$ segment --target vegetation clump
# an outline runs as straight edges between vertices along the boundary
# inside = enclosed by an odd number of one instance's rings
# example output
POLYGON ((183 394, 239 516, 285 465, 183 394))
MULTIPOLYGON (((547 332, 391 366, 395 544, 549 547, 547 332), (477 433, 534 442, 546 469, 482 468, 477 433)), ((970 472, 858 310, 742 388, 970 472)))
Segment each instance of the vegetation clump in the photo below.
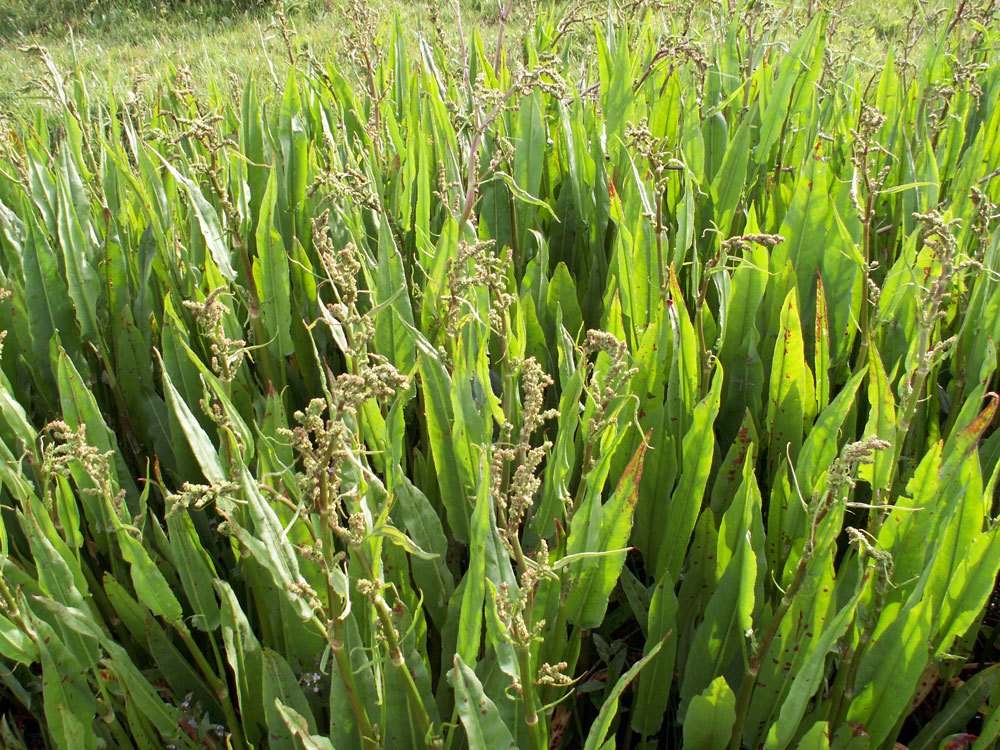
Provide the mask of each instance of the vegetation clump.
POLYGON ((995 583, 1000 564, 997 345, 1000 335, 1000 28, 991 6, 965 1, 911 23, 875 69, 847 54, 841 15, 753 1, 661 9, 638 3, 536 10, 520 36, 506 31, 516 7, 503 4, 488 44, 479 27, 419 38, 362 2, 348 5, 349 54, 322 60, 301 44, 282 5, 272 26, 285 54, 283 86, 249 74, 236 91, 202 93, 183 69, 158 91, 96 92, 79 70, 65 76, 46 53, 48 104, 0 123, 0 741, 11 750, 125 748, 709 748, 993 748, 1000 734, 995 583))

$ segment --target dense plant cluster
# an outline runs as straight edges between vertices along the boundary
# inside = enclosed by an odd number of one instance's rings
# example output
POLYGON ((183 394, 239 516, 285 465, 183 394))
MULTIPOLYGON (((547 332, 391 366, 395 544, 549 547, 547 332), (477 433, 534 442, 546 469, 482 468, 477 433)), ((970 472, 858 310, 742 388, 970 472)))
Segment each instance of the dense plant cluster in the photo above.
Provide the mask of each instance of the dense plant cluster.
POLYGON ((322 62, 287 39, 291 69, 280 95, 266 100, 252 77, 237 94, 198 94, 179 70, 159 94, 114 100, 50 65, 52 109, 0 130, 0 369, 0 743, 9 748, 605 748, 936 748, 955 732, 985 749, 1000 737, 1000 695, 995 648, 1000 622, 990 601, 1000 563, 995 487, 1000 473, 1000 433, 994 430, 1000 307, 1000 30, 987 8, 962 1, 913 48, 896 48, 874 73, 837 50, 830 14, 787 14, 753 1, 708 14, 704 36, 691 33, 690 15, 578 9, 540 14, 522 43, 487 46, 476 28, 457 41, 413 39, 353 2, 350 55, 322 62))

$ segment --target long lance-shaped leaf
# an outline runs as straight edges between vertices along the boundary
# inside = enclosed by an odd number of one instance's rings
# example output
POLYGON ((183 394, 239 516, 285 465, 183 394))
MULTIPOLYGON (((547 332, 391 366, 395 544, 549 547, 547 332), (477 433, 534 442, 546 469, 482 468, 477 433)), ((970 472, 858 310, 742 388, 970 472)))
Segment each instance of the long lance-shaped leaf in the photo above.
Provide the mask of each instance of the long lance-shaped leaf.
POLYGON ((190 516, 186 510, 175 509, 173 513, 168 512, 166 520, 173 562, 186 594, 195 614, 192 620, 192 625, 202 630, 210 632, 219 627, 219 607, 212 586, 216 573, 212 559, 202 545, 190 516))
POLYGON ((489 472, 484 470, 480 478, 480 489, 471 521, 470 560, 461 602, 461 624, 458 634, 457 655, 470 664, 476 662, 480 648, 482 620, 485 591, 486 561, 486 547, 489 542, 490 529, 489 524, 489 506, 491 499, 488 489, 490 485, 489 472))
POLYGON ((513 737, 501 719, 496 705, 483 691, 482 685, 474 670, 463 661, 460 655, 455 654, 453 661, 453 669, 449 672, 448 679, 455 691, 456 707, 467 737, 470 750, 510 750, 517 747, 513 737))
POLYGON ((747 117, 739 126, 728 147, 723 161, 711 184, 711 193, 716 211, 715 218, 717 226, 724 236, 728 236, 736 209, 742 193, 747 171, 747 164, 749 159, 750 129, 751 117, 747 117))
POLYGON ((174 386, 160 358, 165 395, 168 407, 172 409, 181 426, 193 453, 206 478, 214 485, 221 486, 227 482, 226 472, 223 468, 216 449, 209 437, 174 386))
POLYGON ((955 691, 941 710, 937 712, 915 738, 907 743, 908 750, 933 750, 939 746, 946 735, 965 730, 974 716, 979 711, 994 690, 1000 665, 993 665, 975 674, 955 691))
POLYGON ((68 151, 69 145, 64 142, 60 151, 61 179, 57 180, 58 210, 58 237, 62 249, 69 294, 73 302, 83 338, 92 341, 96 341, 100 331, 97 314, 100 292, 100 281, 94 269, 90 251, 92 238, 88 214, 79 215, 81 205, 74 198, 74 184, 80 180, 68 151))
POLYGON ((764 750, 785 750, 790 744, 805 713, 808 702, 819 686, 824 674, 824 665, 826 658, 846 632, 852 621, 865 589, 865 585, 859 585, 853 597, 825 627, 818 637, 806 660, 799 669, 782 705, 777 719, 768 732, 764 750))
MULTIPOLYGON (((869 341, 868 398, 871 409, 863 438, 875 437, 890 441, 894 440, 897 422, 895 404, 886 372, 874 342, 869 341)), ((885 491, 889 489, 888 485, 893 473, 891 464, 894 451, 879 451, 874 455, 872 464, 865 464, 859 467, 859 477, 869 482, 875 491, 885 491)))
POLYGON ((631 725, 634 730, 644 736, 656 734, 660 730, 666 711, 671 690, 677 647, 677 638, 667 638, 673 632, 677 632, 676 618, 678 603, 671 577, 668 572, 655 586, 648 610, 648 628, 644 656, 648 654, 655 648, 660 648, 660 652, 640 675, 637 692, 631 715, 631 725))
POLYGON ((189 198, 191 208, 196 218, 200 232, 215 264, 226 280, 232 282, 236 277, 236 272, 231 263, 231 253, 226 243, 226 239, 216 211, 205 197, 197 183, 185 176, 172 165, 157 151, 151 149, 152 153, 156 154, 164 166, 179 183, 184 186, 189 198))
POLYGON ((819 68, 823 54, 822 35, 828 19, 825 14, 818 13, 790 51, 781 56, 777 78, 761 114, 760 138, 755 154, 758 163, 765 163, 769 152, 780 136, 783 124, 790 115, 789 108, 792 92, 797 80, 806 74, 813 67, 819 68))
POLYGON ((796 460, 802 443, 804 423, 807 414, 812 413, 814 396, 812 375, 805 360, 804 346, 798 309, 797 292, 793 289, 786 296, 780 315, 780 329, 775 347, 769 387, 769 398, 767 414, 767 424, 770 437, 770 453, 772 468, 788 452, 792 461, 796 460))
POLYGON ((880 743, 885 740, 909 707, 911 699, 928 660, 927 641, 930 635, 931 613, 930 602, 917 602, 899 613, 884 612, 882 617, 891 620, 891 624, 883 630, 861 660, 855 683, 860 689, 848 709, 847 720, 863 724, 873 744, 880 743))
POLYGON ((668 632, 666 636, 652 647, 644 656, 633 664, 618 680, 599 711, 598 716, 588 733, 583 750, 597 750, 605 746, 605 739, 617 712, 619 699, 627 687, 647 664, 658 655, 666 640, 672 635, 668 632))
POLYGON ((276 219, 275 210, 277 199, 277 169, 271 168, 261 203, 258 222, 255 233, 257 257, 254 263, 253 272, 263 314, 265 330, 270 342, 269 346, 279 358, 292 353, 294 347, 291 336, 292 315, 288 256, 279 232, 275 226, 276 219))
POLYGON ((686 471, 681 472, 677 485, 668 503, 661 503, 664 511, 654 517, 655 528, 664 530, 662 534, 665 541, 660 550, 655 569, 659 578, 668 570, 672 576, 679 575, 701 506, 713 459, 715 448, 713 427, 719 408, 723 376, 721 365, 717 363, 711 389, 704 399, 695 407, 691 426, 683 440, 682 453, 685 462, 689 462, 686 471))
MULTIPOLYGON (((681 716, 688 709, 693 698, 706 688, 713 675, 726 674, 730 664, 741 651, 745 634, 751 631, 758 571, 757 553, 753 537, 762 533, 762 523, 759 518, 760 508, 760 496, 753 473, 751 452, 744 464, 742 485, 724 520, 723 531, 719 536, 718 548, 728 556, 726 567, 705 610, 704 618, 693 639, 680 686, 681 716)), ((760 549, 761 540, 755 544, 760 549)))
POLYGON ((573 613, 572 620, 582 627, 597 627, 604 619, 610 595, 617 583, 626 554, 623 550, 610 555, 604 553, 622 549, 627 543, 632 527, 632 522, 650 433, 647 433, 622 475, 611 497, 601 508, 601 530, 596 549, 585 550, 589 552, 603 553, 598 557, 583 560, 574 573, 574 586, 567 600, 567 611, 573 613))
POLYGON ((234 679, 244 733, 249 742, 257 742, 266 726, 262 696, 258 676, 263 672, 262 649, 233 589, 227 582, 217 579, 213 583, 221 601, 220 621, 226 657, 234 679))
POLYGON ((262 684, 261 689, 265 712, 267 719, 269 747, 278 750, 299 750, 291 728, 283 719, 282 706, 290 706, 304 723, 308 737, 316 733, 315 720, 301 686, 287 660, 274 650, 265 647, 262 654, 263 660, 262 684))

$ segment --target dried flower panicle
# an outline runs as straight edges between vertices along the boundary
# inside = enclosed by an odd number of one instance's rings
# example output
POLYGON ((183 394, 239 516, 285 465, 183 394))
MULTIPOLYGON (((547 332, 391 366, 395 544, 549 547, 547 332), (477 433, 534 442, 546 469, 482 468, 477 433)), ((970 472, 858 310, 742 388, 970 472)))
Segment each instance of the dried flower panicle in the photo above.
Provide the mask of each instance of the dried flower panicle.
POLYGON ((450 296, 446 316, 446 329, 449 336, 457 336, 463 320, 463 306, 474 308, 473 303, 465 298, 469 292, 478 288, 485 288, 490 295, 489 327, 499 333, 503 330, 504 311, 514 302, 514 296, 507 291, 507 272, 511 258, 509 248, 505 248, 501 256, 491 253, 496 240, 484 240, 473 243, 460 242, 454 259, 449 261, 447 274, 450 296))
POLYGON ((409 387, 409 380, 386 361, 372 367, 365 366, 360 375, 344 373, 336 377, 331 384, 329 400, 318 398, 311 400, 306 409, 293 413, 297 424, 292 430, 282 429, 278 433, 290 439, 300 458, 302 470, 295 475, 301 495, 314 511, 326 514, 334 528, 351 546, 359 546, 366 532, 364 516, 360 514, 348 515, 342 506, 342 468, 357 451, 355 430, 357 414, 366 400, 374 398, 386 400, 409 387), (347 518, 347 528, 339 524, 338 515, 347 518))
POLYGON ((543 663, 539 669, 538 676, 536 680, 536 685, 545 685, 563 687, 573 684, 573 679, 564 673, 568 667, 568 662, 559 662, 554 665, 547 663, 543 663))
POLYGON ((870 465, 874 463, 874 452, 890 448, 892 443, 874 436, 845 445, 840 455, 834 462, 829 470, 827 485, 830 497, 837 497, 843 490, 857 486, 853 475, 859 465, 870 465))
POLYGON ((80 487, 80 491, 87 494, 103 496, 109 499, 119 518, 123 519, 125 491, 117 487, 111 466, 113 451, 102 452, 87 441, 86 425, 82 424, 76 429, 71 428, 66 422, 58 420, 49 423, 43 430, 42 443, 42 460, 41 471, 43 476, 50 477, 61 476, 71 478, 72 465, 80 466, 94 485, 91 487, 80 487))
POLYGON ((221 500, 229 500, 233 494, 239 491, 239 485, 232 483, 226 483, 218 485, 207 485, 184 482, 179 492, 168 494, 166 501, 168 518, 190 508, 198 510, 215 505, 221 500))
POLYGON ((638 368, 629 368, 629 356, 627 344, 608 332, 591 329, 587 333, 583 346, 585 355, 596 355, 603 352, 610 358, 610 364, 603 378, 603 382, 599 383, 596 372, 592 372, 589 389, 594 396, 596 404, 596 410, 589 423, 588 430, 592 440, 603 428, 607 409, 615 397, 627 392, 627 386, 632 377, 638 372, 638 368))
POLYGON ((202 335, 208 339, 212 356, 210 364, 212 370, 222 382, 232 382, 246 355, 246 342, 242 339, 230 339, 225 332, 224 318, 229 309, 220 300, 221 296, 229 293, 226 286, 220 286, 211 292, 202 303, 189 300, 184 301, 183 305, 193 312, 202 335))
POLYGON ((509 542, 516 536, 523 520, 533 504, 535 496, 541 484, 538 474, 539 467, 552 446, 551 441, 545 440, 536 446, 532 444, 534 435, 548 421, 559 416, 556 409, 544 410, 544 391, 554 382, 534 358, 528 358, 521 363, 522 410, 517 442, 511 444, 512 428, 509 422, 502 429, 499 442, 494 443, 492 465, 493 493, 506 521, 500 535, 509 542), (506 492, 503 487, 504 467, 517 463, 506 492))
POLYGON ((513 643, 527 645, 538 638, 545 625, 545 620, 540 620, 533 625, 529 625, 524 616, 526 611, 530 611, 530 595, 531 587, 522 585, 517 591, 512 592, 508 583, 502 583, 496 600, 498 618, 506 626, 506 635, 513 643))

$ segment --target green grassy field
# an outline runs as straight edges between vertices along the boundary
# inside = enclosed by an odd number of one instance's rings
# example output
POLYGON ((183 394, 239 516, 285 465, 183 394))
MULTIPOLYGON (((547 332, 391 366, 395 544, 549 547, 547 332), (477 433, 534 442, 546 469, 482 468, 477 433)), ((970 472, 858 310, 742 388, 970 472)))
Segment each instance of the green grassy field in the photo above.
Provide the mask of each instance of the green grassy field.
MULTIPOLYGON (((242 2, 103 0, 11 0, 0 12, 0 112, 23 114, 47 98, 41 82, 48 74, 35 46, 45 47, 60 70, 79 69, 100 89, 107 83, 119 95, 136 86, 150 92, 170 76, 169 69, 187 69, 197 90, 207 90, 212 84, 241 86, 240 79, 252 74, 262 80, 283 81, 288 67, 286 40, 321 57, 343 53, 347 4, 344 0, 301 0, 281 3, 246 0, 242 2), (275 10, 281 10, 286 26, 276 17, 275 10)), ((780 12, 799 22, 810 13, 823 9, 833 13, 840 31, 830 48, 871 66, 884 59, 888 45, 906 46, 908 37, 936 27, 947 8, 911 0, 888 0, 882 2, 795 0, 789 3, 762 3, 762 12, 780 12)), ((412 46, 418 31, 433 40, 437 28, 451 44, 457 40, 457 7, 461 7, 463 27, 479 26, 487 44, 495 38, 499 13, 498 0, 415 0, 382 0, 370 4, 374 15, 384 19, 398 13, 412 46)), ((693 15, 693 35, 702 33, 703 10, 711 4, 705 0, 653 4, 665 30, 670 21, 693 15)), ((508 40, 517 42, 534 10, 548 4, 517 1, 507 27, 508 40)))

